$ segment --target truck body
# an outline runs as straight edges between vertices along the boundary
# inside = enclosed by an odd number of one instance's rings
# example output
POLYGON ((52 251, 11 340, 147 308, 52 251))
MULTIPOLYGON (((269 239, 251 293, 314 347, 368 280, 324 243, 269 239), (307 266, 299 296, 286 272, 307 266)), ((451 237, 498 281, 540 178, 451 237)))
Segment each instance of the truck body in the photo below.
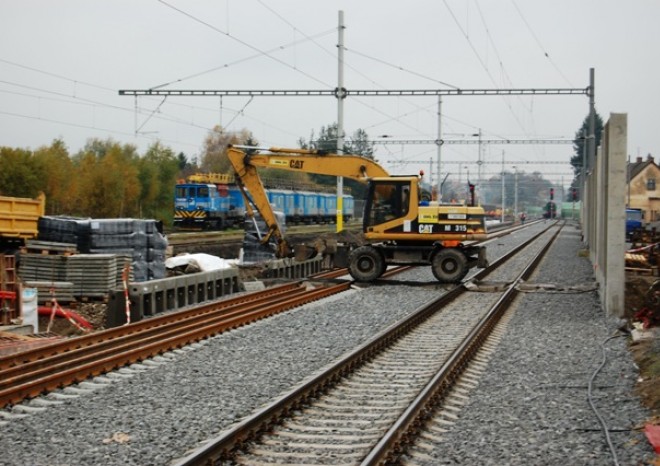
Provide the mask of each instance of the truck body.
POLYGON ((643 223, 643 214, 641 209, 626 208, 626 237, 631 238, 635 232, 642 229, 643 223))
POLYGON ((0 247, 2 252, 21 246, 26 239, 33 239, 37 237, 38 233, 38 222, 39 218, 45 215, 45 196, 42 192, 36 199, 15 197, 0 196, 0 247))
MULTIPOLYGON (((334 265, 347 267, 355 280, 370 282, 381 276, 389 265, 399 264, 416 265, 431 265, 434 276, 441 282, 455 283, 461 280, 472 266, 487 266, 485 247, 467 243, 486 239, 485 214, 483 208, 456 204, 439 204, 423 199, 418 176, 391 176, 375 161, 360 156, 329 154, 299 149, 259 148, 240 146, 229 146, 228 157, 235 171, 235 178, 245 197, 248 213, 258 210, 269 229, 263 236, 264 243, 274 236, 278 245, 277 256, 284 257, 292 255, 292 249, 284 237, 258 173, 257 167, 264 167, 351 178, 368 184, 363 217, 362 233, 366 244, 339 246, 334 265)), ((341 196, 336 209, 341 210, 341 196)))

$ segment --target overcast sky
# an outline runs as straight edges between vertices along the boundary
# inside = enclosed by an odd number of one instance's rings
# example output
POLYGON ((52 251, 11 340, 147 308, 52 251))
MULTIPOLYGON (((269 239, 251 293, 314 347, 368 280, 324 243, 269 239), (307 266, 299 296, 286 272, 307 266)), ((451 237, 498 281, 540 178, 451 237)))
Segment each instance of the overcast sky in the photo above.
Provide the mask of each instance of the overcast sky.
MULTIPOLYGON (((587 88, 590 68, 595 68, 597 110, 606 121, 610 113, 628 113, 628 153, 633 157, 659 154, 658 130, 660 46, 660 0, 557 0, 550 2, 514 0, 343 1, 281 0, 58 0, 3 0, 0 6, 0 146, 36 149, 60 137, 74 154, 92 137, 136 145, 141 153, 155 140, 191 157, 199 156, 207 131, 218 123, 230 130, 250 129, 262 146, 297 147, 298 138, 306 137, 337 120, 337 100, 333 97, 140 97, 118 96, 119 89, 200 89, 223 90, 328 90, 337 87, 338 11, 345 11, 345 87, 350 90, 545 88, 587 88)), ((442 99, 442 132, 445 139, 469 139, 480 130, 484 139, 573 138, 589 110, 586 95, 558 96, 447 96, 442 99)), ((378 97, 349 97, 345 103, 345 128, 348 136, 361 127, 374 140, 386 135, 391 139, 436 140, 438 128, 437 97, 378 97)), ((500 171, 503 157, 507 170, 542 171, 551 181, 570 183, 572 146, 564 144, 524 145, 483 144, 483 178, 500 171)), ((393 174, 436 171, 437 149, 434 145, 396 145, 375 145, 375 157, 393 174)), ((442 147, 443 177, 477 173, 478 145, 449 145, 442 147)))

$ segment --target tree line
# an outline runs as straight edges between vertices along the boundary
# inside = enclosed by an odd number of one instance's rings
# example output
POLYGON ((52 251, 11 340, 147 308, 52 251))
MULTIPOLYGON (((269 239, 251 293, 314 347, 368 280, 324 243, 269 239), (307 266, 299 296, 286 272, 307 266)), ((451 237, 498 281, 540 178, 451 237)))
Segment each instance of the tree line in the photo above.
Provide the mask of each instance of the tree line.
MULTIPOLYGON (((199 160, 190 158, 183 153, 178 153, 159 142, 152 143, 142 155, 134 145, 120 143, 111 139, 90 139, 82 149, 72 154, 62 139, 56 139, 49 145, 33 150, 0 146, 0 195, 35 198, 42 191, 46 196, 46 214, 51 215, 62 215, 97 218, 113 218, 130 217, 159 219, 169 226, 172 222, 174 189, 177 182, 194 173, 232 173, 226 154, 228 144, 258 146, 259 142, 249 130, 227 131, 219 125, 210 130, 204 141, 199 160)), ((298 145, 302 148, 335 151, 337 138, 337 124, 333 123, 321 129, 317 135, 312 132, 309 139, 299 138, 298 145)), ((311 183, 332 185, 336 182, 334 177, 287 172, 279 170, 266 170, 262 176, 291 182, 292 184, 311 183)), ((373 159, 373 146, 365 130, 357 130, 344 145, 344 153, 353 153, 373 159)), ((586 119, 576 136, 574 147, 575 154, 571 160, 577 178, 581 168, 581 158, 586 119)), ((361 197, 364 186, 346 179, 346 185, 355 197, 361 197)), ((597 114, 597 144, 602 130, 602 120, 597 114)), ((534 173, 533 177, 542 179, 542 175, 534 173)))
MULTIPOLYGON (((172 221, 174 188, 177 182, 194 173, 232 173, 226 154, 228 144, 255 145, 259 144, 251 132, 245 129, 238 131, 226 131, 218 125, 210 130, 204 141, 199 160, 190 158, 183 153, 178 153, 159 142, 152 143, 142 155, 134 145, 121 143, 110 139, 90 139, 81 150, 72 154, 62 139, 55 139, 50 145, 40 147, 35 150, 0 146, 0 196, 36 198, 42 191, 46 196, 46 214, 90 218, 155 218, 170 226, 172 221)), ((278 170, 266 170, 262 177, 288 181, 293 184, 318 182, 306 174, 286 172, 278 170)), ((299 140, 300 147, 328 148, 332 138, 336 138, 336 125, 321 129, 320 137, 309 141, 299 140)), ((367 136, 361 131, 360 136, 363 146, 367 136)), ((363 147, 353 147, 346 145, 347 152, 363 147)))
POLYGON ((159 143, 152 144, 144 154, 140 155, 135 146, 114 141, 94 139, 89 141, 82 150, 74 154, 70 153, 64 141, 57 139, 49 145, 33 150, 0 146, 0 195, 35 198, 42 191, 46 196, 46 214, 51 215, 63 215, 98 218, 141 217, 164 219, 171 217, 173 188, 176 178, 181 169, 181 159, 170 149, 159 143))

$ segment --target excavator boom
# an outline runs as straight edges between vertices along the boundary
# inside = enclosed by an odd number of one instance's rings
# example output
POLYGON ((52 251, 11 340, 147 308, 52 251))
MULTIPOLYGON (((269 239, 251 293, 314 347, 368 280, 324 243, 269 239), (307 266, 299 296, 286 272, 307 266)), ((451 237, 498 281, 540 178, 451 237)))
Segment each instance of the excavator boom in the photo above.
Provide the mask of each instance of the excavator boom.
POLYGON ((268 168, 345 177, 365 182, 374 177, 385 177, 389 176, 388 172, 375 161, 355 155, 340 155, 300 149, 264 148, 230 145, 227 154, 236 174, 235 178, 246 199, 246 207, 251 217, 256 207, 268 227, 268 231, 261 241, 265 243, 272 237, 276 238, 278 245, 277 256, 284 257, 290 255, 291 251, 283 236, 281 227, 278 222, 268 198, 256 167, 268 168))

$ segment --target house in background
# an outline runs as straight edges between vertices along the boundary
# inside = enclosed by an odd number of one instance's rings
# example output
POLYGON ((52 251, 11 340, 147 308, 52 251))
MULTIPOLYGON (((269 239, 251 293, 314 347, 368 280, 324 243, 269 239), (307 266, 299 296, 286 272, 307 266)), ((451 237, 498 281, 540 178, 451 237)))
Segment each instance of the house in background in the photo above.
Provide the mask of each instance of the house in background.
POLYGON ((660 167, 654 162, 654 157, 649 154, 645 160, 641 157, 637 157, 635 162, 629 162, 627 165, 627 181, 626 206, 630 208, 641 209, 643 213, 643 219, 645 224, 652 222, 660 221, 660 185, 660 167))

